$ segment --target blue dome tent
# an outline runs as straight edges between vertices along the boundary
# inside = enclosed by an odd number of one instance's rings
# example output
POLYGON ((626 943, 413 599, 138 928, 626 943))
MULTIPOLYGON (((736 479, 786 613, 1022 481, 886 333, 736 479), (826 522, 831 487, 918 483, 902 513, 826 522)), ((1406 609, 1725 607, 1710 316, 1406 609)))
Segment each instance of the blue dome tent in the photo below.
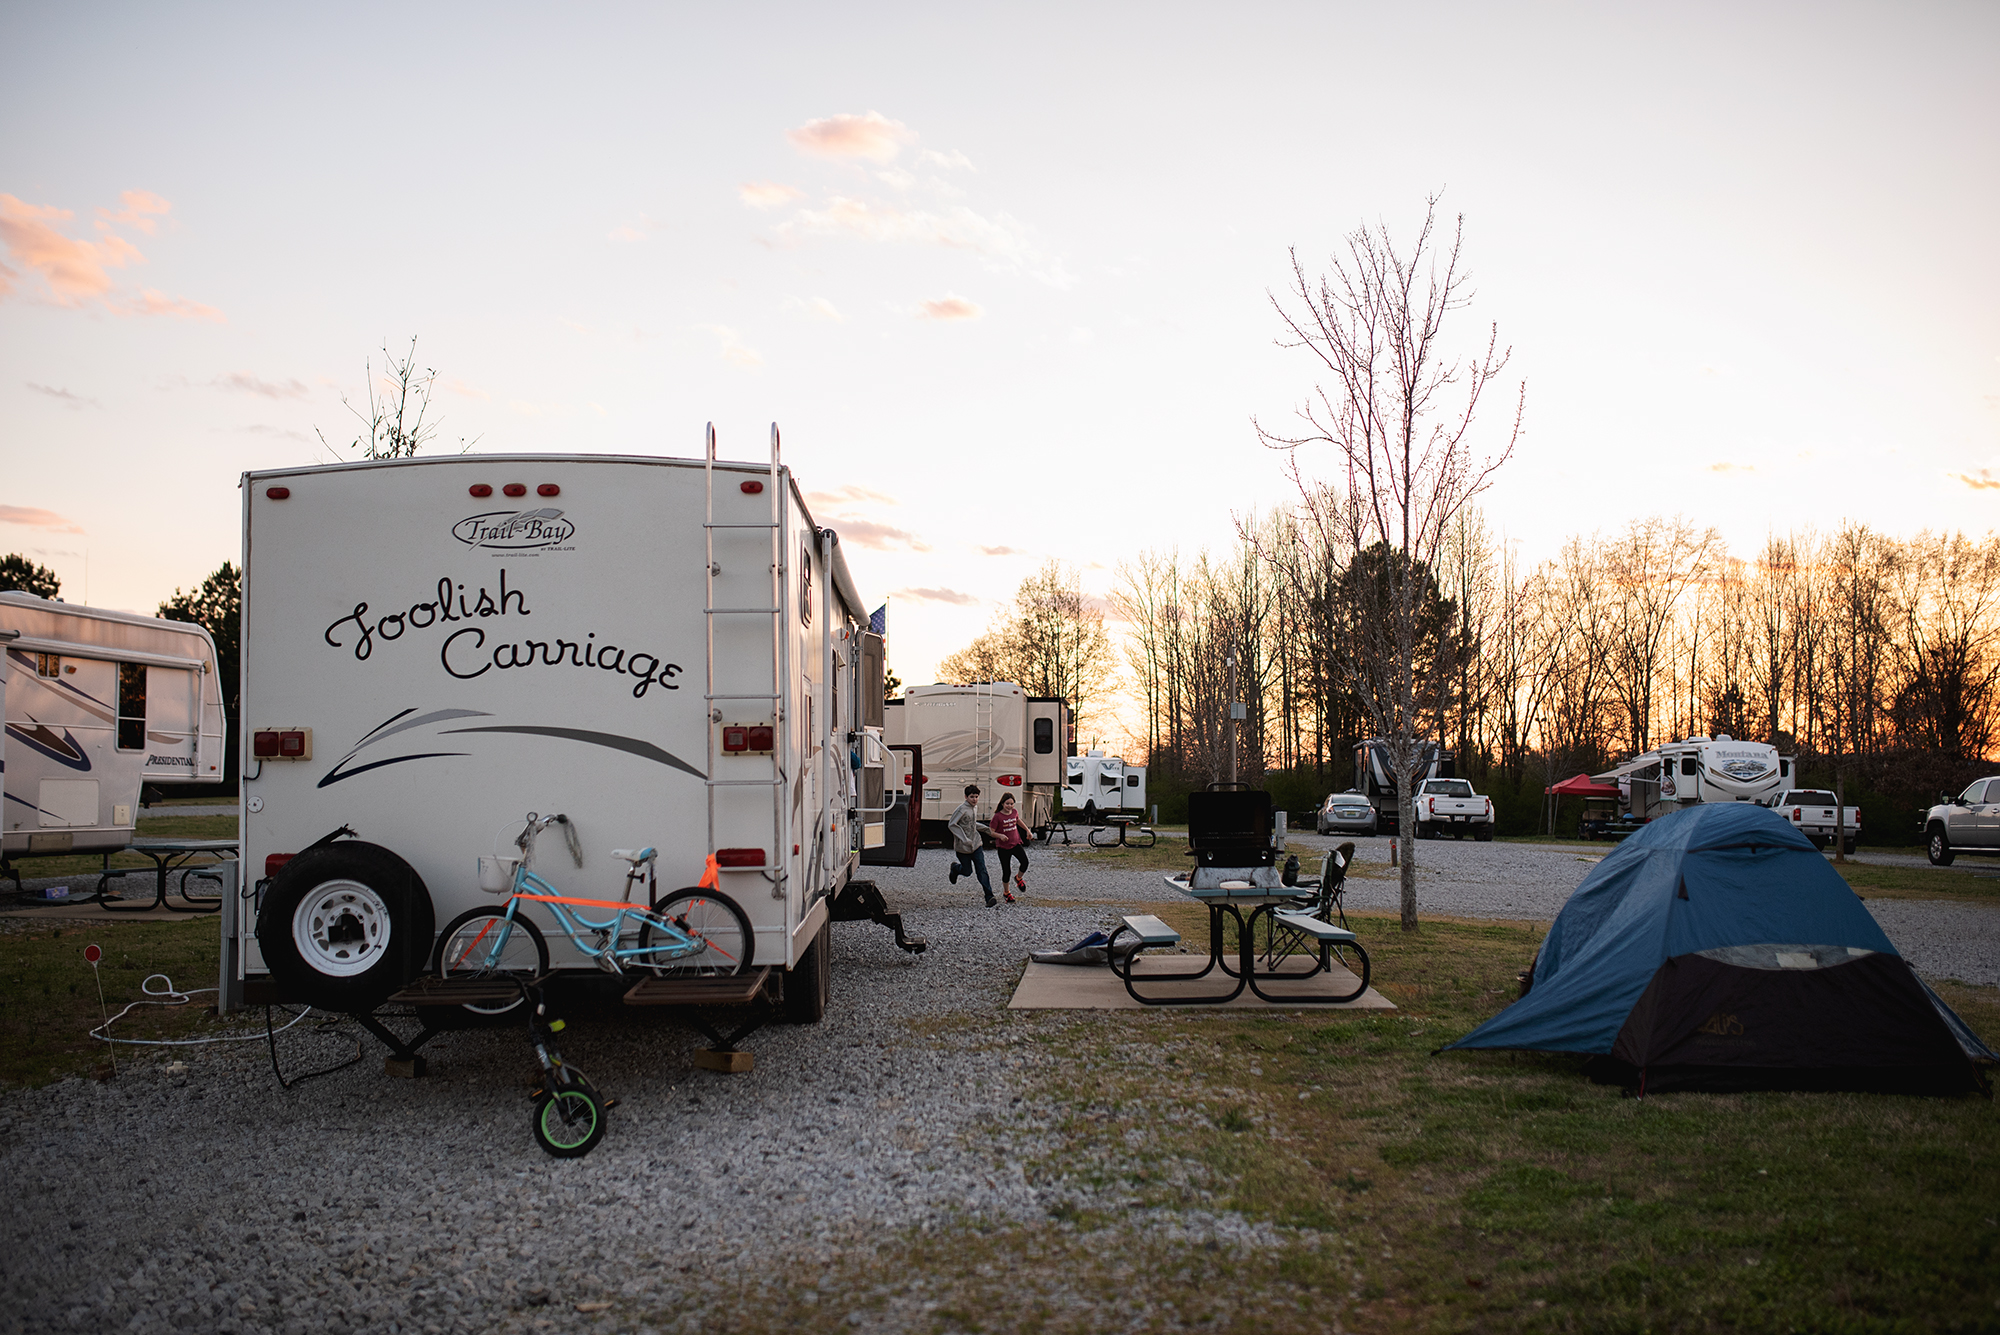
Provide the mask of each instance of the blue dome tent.
POLYGON ((1807 838, 1770 810, 1747 802, 1694 806, 1648 825, 1603 859, 1569 898, 1538 953, 1525 996, 1448 1048, 1491 1048, 1591 1054, 1639 1089, 1821 1088, 1940 1093, 1985 1090, 1979 1067, 2000 1059, 1915 975, 1858 898, 1807 838))

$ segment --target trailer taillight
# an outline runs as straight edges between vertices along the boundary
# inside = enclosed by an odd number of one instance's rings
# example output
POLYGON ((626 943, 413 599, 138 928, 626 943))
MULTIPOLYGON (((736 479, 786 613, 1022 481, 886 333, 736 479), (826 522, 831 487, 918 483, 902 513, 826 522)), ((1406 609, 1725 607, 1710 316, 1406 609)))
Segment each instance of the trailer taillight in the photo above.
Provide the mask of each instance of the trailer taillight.
POLYGON ((722 750, 729 754, 767 753, 774 750, 774 728, 770 725, 724 725, 722 732, 722 750))
POLYGON ((504 494, 509 497, 521 497, 526 495, 526 484, 513 483, 504 485, 502 489, 504 494))
POLYGON ((264 866, 264 874, 266 878, 273 877, 296 855, 289 853, 267 855, 264 866))
POLYGON ((717 864, 721 867, 763 867, 766 863, 766 852, 760 848, 723 848, 716 851, 717 864))
POLYGON ((311 729, 260 728, 253 731, 252 742, 252 757, 259 760, 311 760, 311 729))
POLYGON ((489 484, 473 484, 469 489, 469 495, 475 498, 486 498, 491 496, 492 488, 489 484))
POLYGON ((1017 787, 1021 785, 1022 779, 1021 775, 1008 774, 998 776, 995 782, 1004 787, 1017 787))

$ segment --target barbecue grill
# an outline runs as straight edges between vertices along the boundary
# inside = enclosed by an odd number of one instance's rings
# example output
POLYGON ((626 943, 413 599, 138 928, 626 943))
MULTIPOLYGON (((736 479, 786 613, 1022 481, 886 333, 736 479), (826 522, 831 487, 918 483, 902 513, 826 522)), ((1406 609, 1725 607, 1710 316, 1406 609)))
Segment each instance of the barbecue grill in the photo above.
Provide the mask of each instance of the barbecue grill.
POLYGON ((1261 790, 1217 785, 1189 794, 1189 851, 1199 867, 1251 868, 1272 866, 1276 853, 1271 836, 1273 824, 1270 794, 1261 790))

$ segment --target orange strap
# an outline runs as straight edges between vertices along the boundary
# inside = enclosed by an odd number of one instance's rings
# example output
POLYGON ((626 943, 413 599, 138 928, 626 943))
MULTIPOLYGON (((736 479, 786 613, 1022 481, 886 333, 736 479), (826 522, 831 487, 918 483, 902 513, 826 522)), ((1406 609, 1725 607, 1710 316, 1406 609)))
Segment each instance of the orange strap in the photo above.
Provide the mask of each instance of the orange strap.
POLYGON ((706 859, 703 874, 697 883, 697 887, 719 891, 719 867, 715 856, 712 852, 706 859))
POLYGON ((512 897, 520 900, 582 906, 590 906, 631 911, 642 914, 645 910, 629 902, 610 901, 562 896, 555 896, 521 893, 512 897))

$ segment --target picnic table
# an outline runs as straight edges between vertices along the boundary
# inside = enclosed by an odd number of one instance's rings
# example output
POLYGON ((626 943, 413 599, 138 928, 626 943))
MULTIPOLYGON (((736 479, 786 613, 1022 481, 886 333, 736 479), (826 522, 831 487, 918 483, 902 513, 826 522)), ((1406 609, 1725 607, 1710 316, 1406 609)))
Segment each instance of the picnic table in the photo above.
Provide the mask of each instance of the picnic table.
POLYGON ((111 912, 142 912, 160 908, 179 913, 213 913, 219 911, 223 900, 218 896, 190 896, 186 888, 187 876, 194 871, 193 860, 206 855, 218 860, 234 859, 239 855, 240 841, 233 839, 134 839, 128 850, 147 856, 154 864, 156 881, 154 899, 150 902, 120 903, 117 896, 106 894, 111 882, 129 874, 121 870, 108 870, 101 876, 92 900, 111 912), (181 907, 168 902, 169 874, 177 869, 183 871, 180 896, 187 906, 181 907))
POLYGON ((1109 816, 1103 818, 1104 824, 1091 828, 1087 836, 1087 844, 1093 848, 1107 848, 1123 846, 1138 848, 1151 848, 1157 841, 1157 834, 1138 817, 1109 816), (1100 842, 1099 832, 1115 830, 1115 838, 1100 842), (1146 843, 1128 842, 1128 834, 1145 837, 1146 843))
POLYGON ((1179 945, 1180 934, 1154 915, 1127 916, 1113 932, 1106 948, 1112 967, 1134 999, 1148 1005, 1223 1004, 1240 996, 1246 986, 1258 997, 1273 1004, 1326 1004, 1353 1001, 1368 989, 1369 961, 1354 932, 1315 916, 1312 891, 1277 883, 1275 875, 1204 877, 1197 871, 1166 876, 1167 885, 1207 906, 1209 922, 1208 960, 1200 970, 1136 974, 1136 962, 1146 948, 1179 945), (1300 982, 1331 970, 1335 950, 1359 958, 1358 986, 1344 995, 1273 994, 1261 984, 1300 982), (1294 956, 1271 952, 1263 969, 1258 966, 1256 939, 1260 918, 1272 932, 1287 931, 1317 944, 1317 956, 1304 972, 1284 967, 1294 956), (1219 968, 1237 983, 1228 993, 1170 992, 1148 996, 1139 991, 1139 985, 1186 983, 1206 978, 1219 968), (1122 959, 1113 947, 1125 933, 1137 937, 1140 944, 1122 959), (1226 921, 1238 928, 1234 965, 1226 951, 1226 921))

